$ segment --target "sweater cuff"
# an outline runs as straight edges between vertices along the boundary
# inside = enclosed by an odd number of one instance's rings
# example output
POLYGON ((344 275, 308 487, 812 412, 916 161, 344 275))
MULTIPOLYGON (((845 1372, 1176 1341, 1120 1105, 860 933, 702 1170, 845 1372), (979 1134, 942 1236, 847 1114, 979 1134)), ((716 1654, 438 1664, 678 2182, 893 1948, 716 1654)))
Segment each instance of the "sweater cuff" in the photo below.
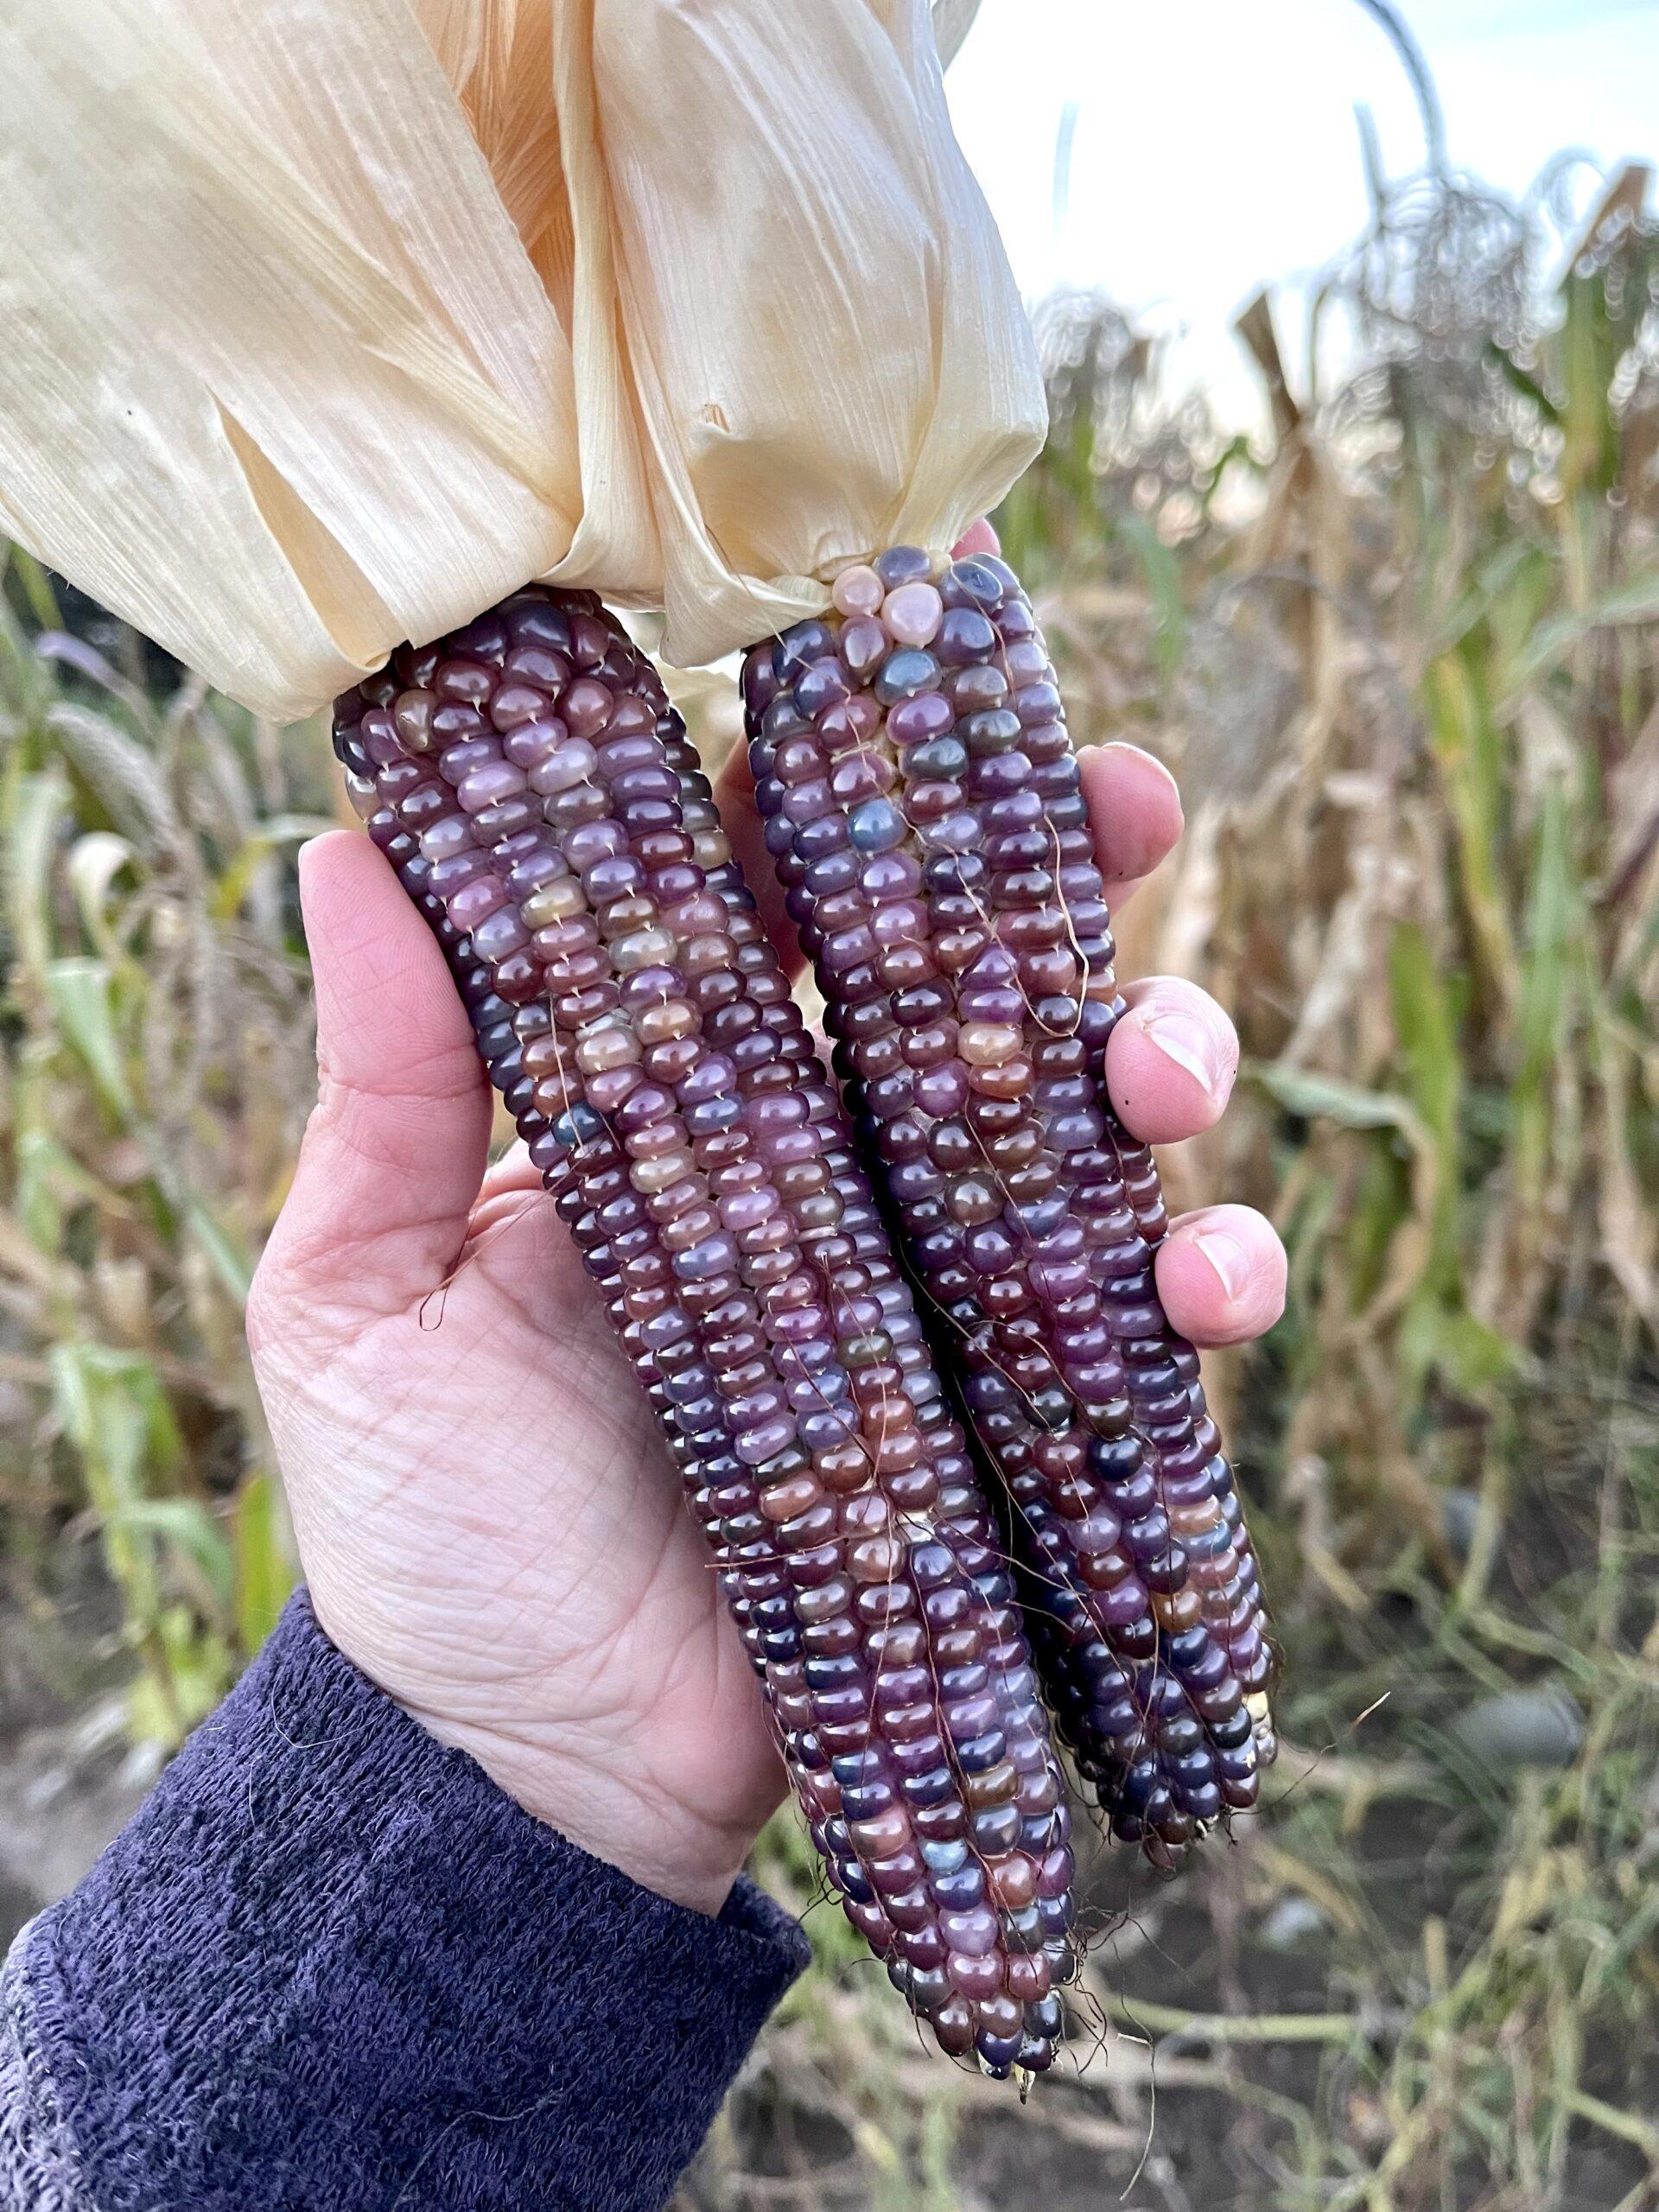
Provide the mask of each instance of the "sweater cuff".
POLYGON ((236 1691, 187 1744, 156 1791, 76 1892, 40 1919, 14 1965, 29 1980, 35 2071, 50 2084, 90 2202, 105 2207, 186 2203, 221 2212, 413 2204, 480 2212, 548 2207, 641 2212, 666 2200, 767 2013, 805 1962, 801 1930, 745 1878, 715 1919, 646 1891, 524 1812, 463 1752, 442 1746, 354 1668, 321 1631, 302 1591, 236 1691))

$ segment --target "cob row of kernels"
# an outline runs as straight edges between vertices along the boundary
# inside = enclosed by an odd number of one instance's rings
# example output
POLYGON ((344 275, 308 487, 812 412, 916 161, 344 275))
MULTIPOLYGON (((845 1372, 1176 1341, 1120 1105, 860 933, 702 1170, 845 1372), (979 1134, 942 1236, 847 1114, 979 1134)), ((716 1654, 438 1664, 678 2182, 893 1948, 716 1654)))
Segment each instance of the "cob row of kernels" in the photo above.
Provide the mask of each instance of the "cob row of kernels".
POLYGON ((944 1319, 940 1351, 1023 1522, 1036 1605, 1048 1616, 1038 1642, 1056 1715, 1117 1828, 1166 1863, 1223 1810, 1249 1805, 1274 1745, 1266 1699, 1271 1664, 1256 1573, 1191 1350, 1170 1331, 1154 1288, 1151 1249, 1165 1226, 1154 1168, 1111 1112, 1103 1057, 1118 1007, 1108 917, 1054 674, 1027 601, 998 560, 938 563, 902 547, 838 576, 830 617, 801 624, 748 655, 743 683, 757 798, 788 907, 815 965, 861 1137, 903 1224, 903 1251, 944 1319))
MULTIPOLYGON (((1024 1741, 1023 1761, 1034 1770, 1039 1752, 1027 1722, 1028 1700, 1039 1695, 1027 1655, 1025 1628, 995 1517, 964 1458, 957 1462, 957 1481, 939 1502, 958 1559, 992 1605, 995 1648, 990 1675, 1004 1712, 1002 1726, 1024 1741)), ((825 1133, 827 1161, 847 1205, 849 1222, 857 1216, 856 1252, 877 1300, 909 1395, 943 1411, 943 1395, 907 1283, 895 1261, 830 1085, 816 1080, 814 1110, 825 1133)), ((679 774, 684 816, 710 840, 709 885, 734 916, 753 917, 753 902, 726 842, 710 786, 683 729, 670 740, 669 752, 679 774)), ((1040 1934, 1049 1943, 1064 1937, 1067 1925, 1060 1901, 1072 1867, 1069 1847, 1063 1845, 1049 1857, 1030 1896, 1003 1885, 1005 1900, 1023 1904, 1019 1940, 1033 1946, 1040 1934)), ((1052 1977, 1034 1954, 1021 1967, 1009 1964, 1010 1986, 1022 1995, 1051 1986, 1052 1977)), ((1058 1802, 1059 1775, 1045 1756, 1045 1802, 1051 1784, 1058 1802)), ((935 1656, 950 1657, 942 1643, 935 1656)))
POLYGON ((724 1524, 734 1513, 750 1516, 759 1511, 760 1489, 753 1472, 736 1459, 706 1373, 683 1357, 664 1374, 626 1308, 619 1262, 629 1255, 603 1236, 600 1217, 626 1165, 605 1132, 582 1147, 583 1173, 579 1176, 571 1148, 549 1139, 548 1118, 524 1102, 522 1059, 510 1006, 495 995, 487 966, 472 959, 470 944, 429 890, 431 864, 389 807, 382 807, 373 779, 353 778, 353 788, 371 830, 447 954, 493 1084, 504 1093, 516 1091, 521 1109, 516 1122, 521 1135, 544 1161, 543 1181, 575 1243, 655 1414, 721 1573, 721 1585, 755 1671, 766 1680, 766 1655, 761 1640, 767 1613, 788 1607, 788 1580, 777 1562, 735 1560, 724 1524))
POLYGON ((473 1009, 483 1050, 668 1427, 778 1724, 791 1774, 845 1909, 944 2044, 998 2070, 1047 2064, 1060 2018, 1053 1986, 1070 1968, 1070 1858, 1060 1780, 996 1536, 834 1098, 701 790, 688 784, 692 756, 650 666, 588 597, 532 590, 436 646, 399 653, 393 671, 341 701, 335 741, 377 834, 461 968, 488 972, 473 1009))
POLYGON ((369 828, 448 956, 491 1081, 498 1090, 516 1098, 518 1130, 543 1166, 543 1180, 575 1243, 661 1427, 721 1573, 721 1583, 752 1662, 765 1680, 765 1605, 787 1605, 788 1580, 775 1560, 740 1561, 727 1535, 727 1522, 758 1513, 760 1492, 756 1476, 731 1452, 731 1432, 712 1393, 712 1379, 688 1347, 667 1357, 667 1374, 645 1344, 641 1325, 627 1315, 619 1265, 639 1246, 617 1243, 604 1235, 604 1211, 623 1192, 627 1164, 603 1129, 581 1147, 582 1173, 572 1148, 551 1136, 550 1122, 524 1100, 523 1058, 511 1007, 494 993, 488 967, 472 959, 470 941, 452 922, 429 888, 431 863, 379 797, 373 779, 353 778, 353 791, 369 828))
MULTIPOLYGON (((569 1147, 546 1143, 551 1125, 532 1105, 518 1116, 519 1134, 544 1160, 543 1180, 618 1332, 685 1484, 689 1503, 721 1569, 721 1581, 753 1667, 766 1679, 758 1605, 787 1592, 787 1580, 776 1562, 743 1564, 734 1560, 724 1533, 723 1516, 757 1511, 760 1492, 754 1473, 735 1458, 707 1375, 686 1359, 671 1360, 666 1376, 645 1344, 639 1324, 627 1318, 619 1264, 630 1253, 603 1236, 600 1211, 626 1176, 626 1162, 604 1132, 583 1147, 581 1175, 569 1147)), ((495 995, 487 966, 472 959, 469 939, 455 928, 429 887, 431 865, 389 808, 382 808, 372 779, 356 783, 371 830, 447 954, 492 1082, 503 1093, 514 1090, 524 1074, 511 1007, 495 995)))

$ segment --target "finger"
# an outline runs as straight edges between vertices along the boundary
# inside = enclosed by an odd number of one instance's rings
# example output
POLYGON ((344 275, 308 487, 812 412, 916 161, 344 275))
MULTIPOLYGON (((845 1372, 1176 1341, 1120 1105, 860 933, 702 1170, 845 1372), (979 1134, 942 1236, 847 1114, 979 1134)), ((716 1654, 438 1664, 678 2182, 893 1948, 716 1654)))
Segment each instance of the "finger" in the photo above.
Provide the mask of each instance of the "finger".
POLYGON ((982 518, 971 525, 957 542, 951 550, 952 559, 965 559, 985 554, 1000 555, 1001 542, 995 527, 988 518, 982 518))
POLYGON ((1239 1045, 1231 1021, 1213 999, 1189 982, 1172 977, 1152 977, 1128 985, 1123 993, 1127 1008, 1107 1040, 1105 1071, 1111 1103, 1128 1129, 1145 1143, 1161 1144, 1180 1141, 1211 1128, 1219 1119, 1231 1093, 1238 1065, 1239 1045))
POLYGON ((542 1175, 531 1162, 527 1143, 521 1138, 517 1140, 486 1170, 477 1202, 480 1207, 501 1196, 543 1188, 542 1175))
POLYGON ((287 1292, 384 1313, 429 1291, 458 1250, 486 1165, 491 1101, 466 1014, 439 948, 378 850, 363 836, 337 831, 310 842, 299 856, 302 907, 312 958, 317 1004, 319 1091, 289 1192, 262 1268, 264 1295, 287 1292))
POLYGON ((1255 1210, 1238 1205, 1220 1205, 1178 1217, 1158 1250, 1154 1268, 1160 1296, 1171 1325, 1196 1345, 1211 1347, 1239 1344, 1261 1336, 1278 1320, 1286 1304, 1287 1259, 1283 1245, 1270 1223, 1255 1210))
POLYGON ((476 1245, 480 1239, 493 1238, 503 1222, 512 1218, 529 1202, 533 1203, 547 1195, 543 1176, 531 1161, 527 1144, 518 1139, 501 1157, 487 1166, 479 1193, 469 1214, 466 1233, 469 1244, 476 1245))
POLYGON ((1121 742, 1084 747, 1079 755, 1080 776, 1094 835, 1096 862, 1104 880, 1104 896, 1110 909, 1120 909, 1139 884, 1167 855, 1180 837, 1185 821, 1178 787, 1166 767, 1138 747, 1121 742))

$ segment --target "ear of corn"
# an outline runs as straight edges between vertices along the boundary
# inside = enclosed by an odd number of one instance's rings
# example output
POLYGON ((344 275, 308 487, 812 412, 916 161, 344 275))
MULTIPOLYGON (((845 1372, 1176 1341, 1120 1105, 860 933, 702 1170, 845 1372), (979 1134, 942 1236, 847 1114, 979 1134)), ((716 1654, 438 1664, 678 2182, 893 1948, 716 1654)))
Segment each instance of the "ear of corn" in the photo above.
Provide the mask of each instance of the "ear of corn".
POLYGON ((1103 1072, 1106 1043, 1119 1010, 1107 909, 1055 676, 1028 601, 1006 564, 988 557, 942 564, 902 546, 840 574, 830 616, 798 624, 747 655, 743 686, 757 798, 779 878, 826 999, 836 1058, 871 1173, 891 1196, 905 1258, 942 1319, 939 1350, 974 1429, 1006 1483, 1031 1584, 1029 1614, 1050 1700, 1078 1764, 1119 1834, 1166 1865, 1224 1811, 1251 1805, 1274 1745, 1266 1696, 1272 1667, 1256 1570, 1192 1349, 1169 1328, 1152 1270, 1165 1219, 1152 1159, 1113 1114, 1103 1072))
POLYGON ((1069 1819, 1008 1568, 842 1113, 721 834, 709 790, 652 667, 591 596, 532 588, 434 647, 401 650, 390 670, 338 702, 335 741, 360 813, 450 957, 485 1057, 658 1414, 776 1723, 790 1776, 842 1906, 944 2047, 999 2074, 1048 2065, 1061 2023, 1056 1986, 1071 1971, 1069 1819))

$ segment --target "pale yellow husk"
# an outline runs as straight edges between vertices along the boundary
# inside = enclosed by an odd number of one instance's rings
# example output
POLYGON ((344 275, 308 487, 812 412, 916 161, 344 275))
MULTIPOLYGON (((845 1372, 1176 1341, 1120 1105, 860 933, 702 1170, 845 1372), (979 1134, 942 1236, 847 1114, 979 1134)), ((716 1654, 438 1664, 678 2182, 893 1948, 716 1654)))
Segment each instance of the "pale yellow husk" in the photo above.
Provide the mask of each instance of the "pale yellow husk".
MULTIPOLYGON (((823 578, 838 563, 899 538, 941 546, 1006 489, 1041 440, 1042 398, 1025 318, 993 224, 950 133, 926 0, 6 0, 0 116, 0 528, 254 709, 284 721, 309 711, 380 662, 400 639, 438 635, 533 575, 591 585, 622 606, 664 607, 671 658, 705 662, 824 603, 823 578)), ((972 0, 940 0, 939 45, 953 51, 972 16, 972 0)))

